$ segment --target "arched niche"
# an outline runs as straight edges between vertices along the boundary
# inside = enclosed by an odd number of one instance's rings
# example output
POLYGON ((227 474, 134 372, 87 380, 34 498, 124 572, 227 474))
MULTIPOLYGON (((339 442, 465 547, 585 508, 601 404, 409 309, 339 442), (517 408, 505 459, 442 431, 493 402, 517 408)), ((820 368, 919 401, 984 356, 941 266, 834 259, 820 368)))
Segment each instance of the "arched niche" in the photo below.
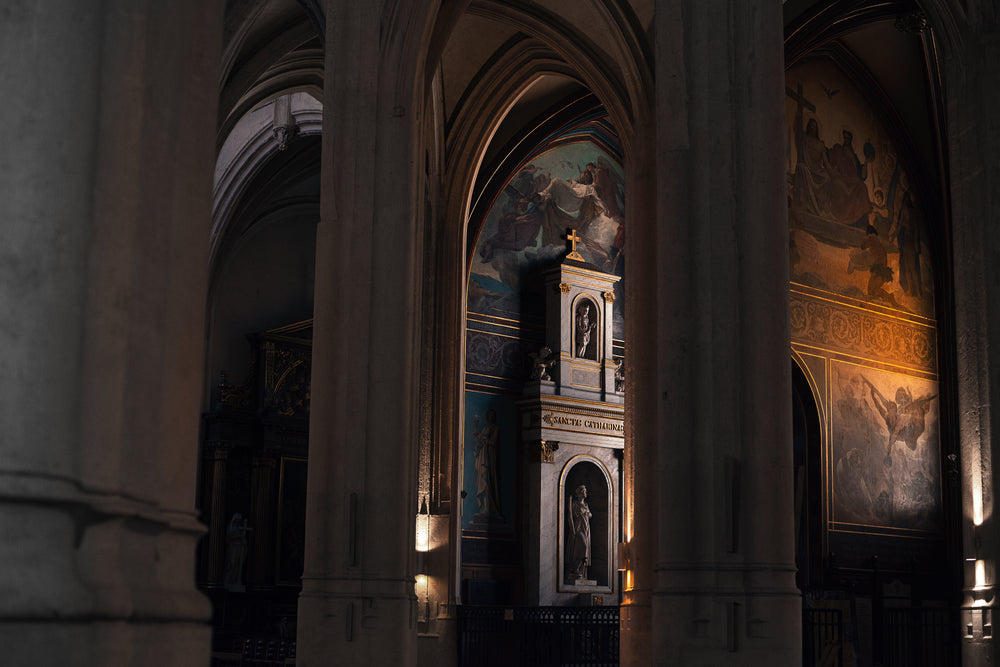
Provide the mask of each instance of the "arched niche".
POLYGON ((579 592, 597 591, 610 592, 612 588, 612 573, 614 568, 612 544, 616 506, 614 502, 612 479, 605 465, 595 457, 588 455, 578 455, 567 462, 560 477, 559 492, 559 532, 558 536, 559 592, 579 592), (585 577, 579 577, 574 574, 575 565, 574 561, 579 555, 578 540, 575 536, 573 526, 575 521, 573 512, 574 494, 581 486, 587 488, 586 503, 589 510, 590 561, 585 577))

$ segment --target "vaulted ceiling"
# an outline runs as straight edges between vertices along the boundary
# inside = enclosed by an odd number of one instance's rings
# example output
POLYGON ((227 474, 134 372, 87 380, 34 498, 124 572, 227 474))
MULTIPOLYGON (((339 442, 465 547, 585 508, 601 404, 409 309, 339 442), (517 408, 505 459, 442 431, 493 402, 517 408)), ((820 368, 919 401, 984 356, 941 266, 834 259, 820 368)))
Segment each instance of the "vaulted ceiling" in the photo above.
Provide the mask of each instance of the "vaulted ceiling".
MULTIPOLYGON (((637 103, 634 92, 643 77, 652 77, 651 65, 654 0, 444 0, 443 9, 460 12, 441 49, 439 62, 428 65, 436 78, 445 127, 450 129, 476 95, 477 85, 492 84, 502 65, 521 50, 527 58, 550 59, 552 64, 536 74, 506 109, 507 121, 495 129, 492 151, 506 144, 515 129, 544 112, 558 100, 589 89, 600 97, 619 97, 624 115, 637 103)), ((839 48, 863 67, 905 124, 923 167, 932 168, 939 158, 940 119, 935 117, 933 71, 926 50, 927 40, 897 27, 897 19, 916 8, 913 0, 875 1, 859 0, 785 0, 783 4, 787 52, 791 60, 816 47, 839 48)), ((242 115, 281 92, 306 90, 321 99, 325 18, 318 0, 231 0, 227 3, 220 83, 219 144, 242 115)))

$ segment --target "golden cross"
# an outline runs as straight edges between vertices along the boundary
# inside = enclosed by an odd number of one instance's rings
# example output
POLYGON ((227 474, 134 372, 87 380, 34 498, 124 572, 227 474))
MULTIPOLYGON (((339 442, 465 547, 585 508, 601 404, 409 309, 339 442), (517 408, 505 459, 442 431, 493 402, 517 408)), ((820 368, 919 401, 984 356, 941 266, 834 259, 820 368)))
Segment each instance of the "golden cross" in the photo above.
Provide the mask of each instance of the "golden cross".
POLYGON ((576 234, 576 229, 571 229, 569 233, 565 238, 571 243, 571 252, 567 255, 567 259, 571 259, 584 261, 584 258, 576 250, 576 246, 577 242, 582 242, 583 238, 576 234))

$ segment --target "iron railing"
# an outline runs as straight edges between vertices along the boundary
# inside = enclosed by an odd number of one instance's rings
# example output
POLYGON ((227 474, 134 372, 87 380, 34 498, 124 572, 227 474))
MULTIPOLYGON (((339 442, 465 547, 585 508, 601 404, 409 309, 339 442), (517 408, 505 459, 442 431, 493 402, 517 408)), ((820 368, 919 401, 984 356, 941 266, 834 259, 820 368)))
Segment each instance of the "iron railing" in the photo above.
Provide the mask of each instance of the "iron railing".
POLYGON ((480 667, 522 665, 528 667, 568 666, 593 667, 616 667, 619 663, 619 610, 617 606, 601 607, 498 607, 462 606, 458 608, 459 667, 480 667))

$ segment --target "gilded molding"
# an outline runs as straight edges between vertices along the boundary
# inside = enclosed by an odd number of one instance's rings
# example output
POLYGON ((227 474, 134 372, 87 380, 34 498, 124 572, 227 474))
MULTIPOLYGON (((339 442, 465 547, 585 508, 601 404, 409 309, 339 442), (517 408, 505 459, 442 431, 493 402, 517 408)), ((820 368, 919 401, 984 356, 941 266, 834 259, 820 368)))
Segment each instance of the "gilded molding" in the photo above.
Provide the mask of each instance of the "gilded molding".
POLYGON ((793 342, 811 345, 833 351, 866 357, 880 362, 911 366, 936 373, 936 338, 934 328, 825 300, 815 299, 793 292, 790 301, 791 338, 793 342))

